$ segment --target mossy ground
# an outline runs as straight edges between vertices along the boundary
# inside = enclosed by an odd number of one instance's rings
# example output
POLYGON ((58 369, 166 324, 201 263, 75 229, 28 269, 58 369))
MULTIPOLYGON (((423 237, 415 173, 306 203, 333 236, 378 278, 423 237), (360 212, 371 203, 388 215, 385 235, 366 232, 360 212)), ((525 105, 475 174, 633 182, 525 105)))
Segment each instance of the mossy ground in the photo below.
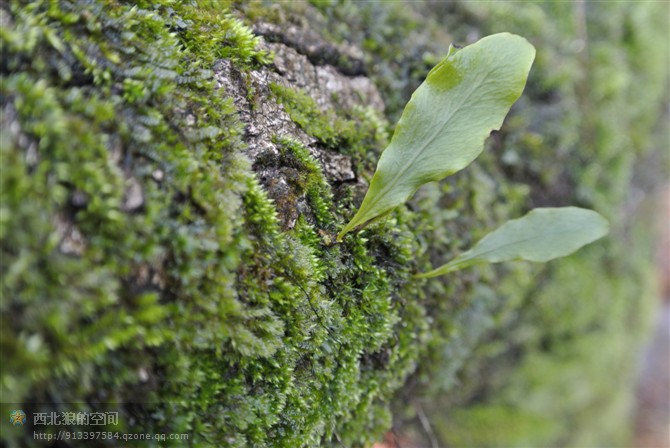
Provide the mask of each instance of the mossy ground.
MULTIPOLYGON (((213 87, 210 68, 217 59, 228 58, 243 72, 271 63, 241 16, 282 21, 295 5, 233 4, 242 11, 232 16, 221 2, 112 2, 104 6, 75 1, 2 4, 1 19, 0 266, 2 277, 2 402, 20 404, 26 412, 120 410, 120 426, 108 430, 188 433, 194 446, 356 446, 379 438, 392 422, 391 400, 412 373, 406 392, 440 397, 438 403, 419 400, 443 441, 467 445, 481 428, 504 424, 515 431, 482 433, 481 445, 619 443, 628 395, 610 393, 633 375, 631 357, 645 322, 645 237, 617 216, 628 195, 634 159, 648 150, 654 118, 663 94, 663 44, 658 41, 665 4, 609 4, 588 9, 590 65, 571 52, 575 23, 569 6, 552 2, 519 8, 507 3, 444 6, 418 3, 409 13, 399 4, 319 3, 332 40, 346 36, 367 50, 370 74, 383 91, 390 117, 396 117, 408 96, 440 54, 436 44, 447 41, 440 18, 459 42, 474 30, 481 35, 504 30, 526 35, 538 49, 538 59, 525 95, 476 165, 451 180, 422 189, 409 207, 398 210, 387 221, 333 245, 333 235, 354 211, 354 185, 333 190, 307 149, 298 142, 277 136, 282 165, 295 167, 294 189, 306 195, 315 220, 299 219, 292 230, 283 230, 244 153, 243 130, 231 98, 213 87), (410 275, 442 260, 530 206, 560 201, 597 208, 613 221, 613 237, 570 258, 545 267, 516 264, 472 270, 444 279, 415 282, 410 275), (580 97, 575 72, 590 86, 588 100, 580 97), (611 350, 596 350, 605 340, 611 350)), ((351 156, 358 175, 369 175, 387 139, 386 123, 366 109, 319 111, 306 94, 277 86, 272 91, 297 123, 324 146, 351 156)), ((2 436, 8 446, 25 446, 31 439, 3 423, 2 436)), ((408 420, 417 409, 398 404, 392 409, 397 423, 408 420)))

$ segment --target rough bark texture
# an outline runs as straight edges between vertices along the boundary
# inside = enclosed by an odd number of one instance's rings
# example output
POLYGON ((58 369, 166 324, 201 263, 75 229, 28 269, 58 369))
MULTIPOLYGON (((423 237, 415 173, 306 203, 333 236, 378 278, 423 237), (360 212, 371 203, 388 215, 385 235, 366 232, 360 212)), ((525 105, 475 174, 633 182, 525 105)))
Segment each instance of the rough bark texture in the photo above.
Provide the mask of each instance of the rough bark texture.
POLYGON ((667 80, 667 4, 613 3, 574 9, 570 4, 461 3, 417 2, 237 4, 225 10, 216 2, 139 3, 34 2, 28 7, 17 1, 0 5, 2 60, 0 167, 0 272, 2 276, 2 410, 24 409, 30 417, 25 428, 10 428, 4 418, 2 436, 8 446, 42 446, 30 437, 33 431, 92 430, 86 426, 35 425, 34 413, 116 411, 120 421, 104 431, 187 434, 193 446, 361 446, 382 438, 389 429, 420 446, 614 446, 626 442, 636 350, 646 327, 649 299, 648 234, 629 217, 640 195, 631 179, 637 162, 663 143, 653 131, 667 80), (379 224, 335 244, 334 235, 354 213, 402 106, 451 41, 466 43, 499 30, 525 35, 539 51, 526 92, 478 161, 460 175, 421 189, 413 200, 379 224), (533 206, 566 204, 596 208, 613 222, 612 237, 559 262, 541 266, 518 263, 470 270, 442 279, 416 281, 411 276, 444 261, 495 226, 533 206))
POLYGON ((272 88, 300 90, 314 102, 321 113, 326 114, 330 111, 343 109, 350 110, 356 107, 368 107, 379 115, 383 114, 384 104, 376 88, 369 78, 361 76, 347 76, 352 71, 328 64, 327 60, 318 65, 310 61, 318 54, 341 55, 346 49, 330 48, 314 30, 285 29, 265 23, 258 23, 254 29, 258 34, 287 43, 267 43, 261 39, 258 48, 274 55, 272 66, 242 72, 229 60, 218 61, 214 67, 214 75, 218 88, 232 97, 245 127, 245 141, 253 169, 271 199, 275 202, 280 223, 285 230, 293 228, 299 216, 306 216, 310 224, 315 222, 307 198, 292 185, 292 180, 301 174, 293 167, 288 167, 281 163, 281 153, 277 139, 287 138, 302 144, 320 164, 324 175, 329 182, 336 185, 346 182, 354 183, 358 180, 353 168, 352 158, 327 147, 316 137, 309 134, 293 120, 282 104, 278 103, 272 88))

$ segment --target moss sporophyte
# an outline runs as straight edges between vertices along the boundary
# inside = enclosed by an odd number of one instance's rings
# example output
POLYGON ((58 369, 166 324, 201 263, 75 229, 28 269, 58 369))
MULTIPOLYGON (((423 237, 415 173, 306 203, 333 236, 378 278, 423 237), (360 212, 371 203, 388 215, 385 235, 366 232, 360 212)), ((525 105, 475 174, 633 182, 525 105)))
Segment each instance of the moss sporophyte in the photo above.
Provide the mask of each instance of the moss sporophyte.
MULTIPOLYGON (((521 96, 535 55, 535 48, 522 37, 507 33, 501 33, 486 37, 475 43, 461 49, 452 45, 446 57, 430 71, 425 81, 417 89, 406 106, 397 125, 391 142, 381 155, 369 188, 357 213, 338 235, 338 241, 353 230, 358 230, 384 217, 396 207, 409 199, 419 187, 429 182, 438 181, 465 168, 482 152, 485 140, 492 130, 498 130, 514 102, 521 96)), ((608 233, 608 222, 594 211, 572 207, 535 209, 522 218, 510 221, 485 237, 473 248, 444 265, 417 277, 433 277, 484 262, 498 262, 519 259, 542 262, 567 255, 608 233)))

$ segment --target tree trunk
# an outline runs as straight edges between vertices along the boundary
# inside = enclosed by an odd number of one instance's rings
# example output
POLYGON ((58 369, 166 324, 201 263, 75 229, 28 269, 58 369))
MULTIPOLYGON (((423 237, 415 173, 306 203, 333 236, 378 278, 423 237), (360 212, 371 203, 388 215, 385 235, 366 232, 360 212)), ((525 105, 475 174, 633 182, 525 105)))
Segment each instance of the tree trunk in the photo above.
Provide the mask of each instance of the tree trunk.
MULTIPOLYGON (((393 426, 404 440, 453 446, 613 444, 625 439, 635 350, 645 327, 650 282, 646 274, 646 238, 631 221, 615 219, 628 203, 634 162, 653 146, 653 124, 661 104, 665 71, 657 39, 665 26, 658 18, 668 5, 607 5, 608 11, 583 11, 596 30, 587 45, 600 45, 587 58, 628 58, 617 67, 573 77, 570 70, 586 70, 564 52, 576 50, 571 5, 526 5, 520 12, 506 3, 288 3, 266 6, 253 2, 225 10, 216 1, 132 5, 73 1, 0 4, 2 96, 0 155, 0 271, 2 275, 2 411, 22 409, 29 416, 24 428, 3 428, 8 446, 41 446, 32 433, 56 434, 59 430, 162 434, 169 446, 361 446, 379 440, 393 426), (498 30, 500 22, 532 40, 540 55, 525 94, 474 166, 442 183, 427 186, 385 220, 336 244, 335 235, 356 210, 402 106, 451 41, 466 43, 498 30), (613 220, 613 237, 568 259, 545 266, 518 264, 472 269, 440 279, 416 281, 412 276, 442 262, 506 220, 533 206, 566 204, 593 206, 613 220), (580 148, 581 119, 575 79, 590 87, 591 148, 580 148), (68 422, 69 412, 90 416, 118 412, 118 422, 68 422), (645 69, 644 88, 623 84, 657 55, 662 61, 645 69), (627 35, 597 26, 617 20, 627 35), (630 46, 603 45, 615 37, 630 46), (168 438, 185 433, 189 442, 168 438), (616 143, 626 133, 630 146, 616 143)), ((119 439, 99 442, 117 447, 119 439)))

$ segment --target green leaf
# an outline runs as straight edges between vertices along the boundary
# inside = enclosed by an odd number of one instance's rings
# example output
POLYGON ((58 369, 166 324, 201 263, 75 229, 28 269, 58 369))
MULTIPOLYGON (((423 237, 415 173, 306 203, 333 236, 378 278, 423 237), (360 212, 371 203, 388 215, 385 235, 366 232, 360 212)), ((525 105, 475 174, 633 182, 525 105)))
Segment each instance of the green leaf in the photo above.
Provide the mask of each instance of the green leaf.
POLYGON ((452 46, 447 57, 431 70, 426 79, 413 94, 396 127, 391 143, 382 154, 368 191, 359 210, 338 236, 338 242, 347 233, 356 228, 361 228, 409 199, 420 186, 431 181, 437 181, 466 167, 482 152, 484 141, 492 130, 499 129, 512 104, 520 97, 535 55, 535 48, 522 37, 506 33, 485 37, 476 43, 459 50, 452 46))
POLYGON ((538 262, 544 262, 571 254, 583 246, 608 234, 609 224, 603 217, 594 211, 575 207, 563 207, 561 208, 536 208, 521 218, 509 221, 482 239, 471 249, 444 265, 432 271, 416 276, 424 278, 433 277, 464 268, 473 264, 489 262, 493 263, 514 260, 524 260, 538 262))

